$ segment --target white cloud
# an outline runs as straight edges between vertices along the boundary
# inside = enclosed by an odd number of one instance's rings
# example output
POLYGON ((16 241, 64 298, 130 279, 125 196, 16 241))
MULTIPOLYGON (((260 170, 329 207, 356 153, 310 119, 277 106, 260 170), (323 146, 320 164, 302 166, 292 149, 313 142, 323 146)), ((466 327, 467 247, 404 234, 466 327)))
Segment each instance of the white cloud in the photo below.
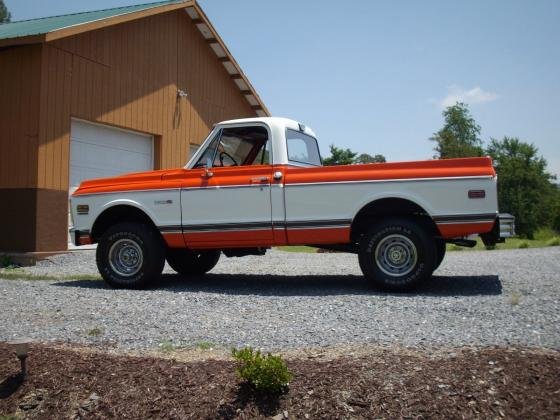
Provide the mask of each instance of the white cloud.
POLYGON ((483 90, 480 85, 468 90, 456 85, 448 87, 448 94, 442 99, 437 101, 437 103, 442 109, 453 105, 457 102, 462 102, 471 105, 471 104, 488 102, 498 99, 498 94, 483 90))

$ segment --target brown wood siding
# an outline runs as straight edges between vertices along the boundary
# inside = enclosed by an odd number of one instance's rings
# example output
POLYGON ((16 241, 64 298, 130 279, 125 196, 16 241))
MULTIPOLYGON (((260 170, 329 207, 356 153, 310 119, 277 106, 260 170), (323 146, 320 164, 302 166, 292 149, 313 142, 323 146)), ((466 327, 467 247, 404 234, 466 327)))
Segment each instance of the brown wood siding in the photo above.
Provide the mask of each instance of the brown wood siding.
POLYGON ((32 188, 37 186, 37 154, 39 102, 39 88, 41 61, 41 45, 8 48, 0 51, 0 188, 32 188))
POLYGON ((70 125, 71 117, 79 118, 152 134, 159 141, 155 142, 156 169, 183 166, 189 155, 189 143, 200 144, 215 122, 227 119, 255 116, 255 112, 247 102, 183 9, 141 19, 46 43, 42 52, 40 95, 40 108, 37 187, 58 190, 68 190, 69 167, 70 125), (177 99, 177 88, 186 90, 188 98, 177 99))

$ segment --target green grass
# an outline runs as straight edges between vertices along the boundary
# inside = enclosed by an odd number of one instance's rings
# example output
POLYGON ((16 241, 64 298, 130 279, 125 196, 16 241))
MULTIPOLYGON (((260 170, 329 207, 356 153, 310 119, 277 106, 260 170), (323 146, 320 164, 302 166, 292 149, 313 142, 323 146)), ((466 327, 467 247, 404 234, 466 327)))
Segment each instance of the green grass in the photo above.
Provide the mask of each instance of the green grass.
POLYGON ((560 237, 554 237, 552 238, 546 242, 546 246, 560 246, 560 237))
POLYGON ((60 276, 40 275, 30 274, 26 272, 20 268, 14 269, 0 269, 0 279, 10 280, 14 280, 47 281, 59 280, 60 281, 85 280, 89 281, 96 280, 101 280, 101 276, 89 275, 70 275, 60 276))
POLYGON ((176 350, 176 349, 180 347, 175 345, 169 340, 165 340, 161 342, 160 342, 158 346, 160 349, 162 351, 166 353, 170 353, 176 350))
POLYGON ((88 336, 93 337, 97 337, 103 334, 103 329, 98 327, 94 327, 86 332, 88 336))
POLYGON ((289 252, 310 253, 315 253, 317 252, 317 248, 305 246, 281 246, 276 248, 277 249, 281 251, 289 252))
POLYGON ((205 341, 200 341, 195 344, 195 347, 201 350, 209 350, 216 346, 211 342, 205 341))
POLYGON ((558 233, 553 230, 554 229, 548 228, 541 228, 535 232, 534 237, 535 240, 548 240, 558 236, 558 233))
POLYGON ((0 414, 0 420, 20 420, 23 418, 16 414, 0 414))

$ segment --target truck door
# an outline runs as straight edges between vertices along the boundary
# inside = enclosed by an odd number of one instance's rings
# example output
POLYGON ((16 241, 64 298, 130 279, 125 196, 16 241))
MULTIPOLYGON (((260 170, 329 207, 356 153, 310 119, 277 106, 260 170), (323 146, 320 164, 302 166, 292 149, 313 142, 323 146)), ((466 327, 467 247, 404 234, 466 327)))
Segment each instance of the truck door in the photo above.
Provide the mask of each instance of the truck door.
POLYGON ((268 128, 263 125, 241 125, 221 129, 189 173, 181 187, 181 206, 183 235, 188 248, 222 248, 236 246, 264 246, 272 243, 271 189, 272 169, 270 151, 270 134, 268 128))

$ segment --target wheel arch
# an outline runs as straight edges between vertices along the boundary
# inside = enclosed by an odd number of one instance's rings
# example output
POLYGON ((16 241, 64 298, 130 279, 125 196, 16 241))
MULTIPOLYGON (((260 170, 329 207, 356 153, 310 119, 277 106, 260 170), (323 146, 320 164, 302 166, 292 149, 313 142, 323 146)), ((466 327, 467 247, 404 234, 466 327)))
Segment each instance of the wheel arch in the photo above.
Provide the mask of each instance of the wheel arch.
POLYGON ((351 227, 351 238, 357 240, 362 233, 366 231, 368 226, 385 217, 401 216, 408 217, 412 217, 421 222, 432 234, 436 235, 440 234, 436 224, 424 206, 407 197, 394 197, 383 197, 374 199, 361 207, 352 220, 351 227))
POLYGON ((141 208, 131 202, 118 202, 104 208, 96 218, 92 226, 91 232, 92 242, 98 242, 99 239, 108 228, 117 223, 124 222, 135 222, 145 224, 152 227, 159 232, 153 219, 141 208))

